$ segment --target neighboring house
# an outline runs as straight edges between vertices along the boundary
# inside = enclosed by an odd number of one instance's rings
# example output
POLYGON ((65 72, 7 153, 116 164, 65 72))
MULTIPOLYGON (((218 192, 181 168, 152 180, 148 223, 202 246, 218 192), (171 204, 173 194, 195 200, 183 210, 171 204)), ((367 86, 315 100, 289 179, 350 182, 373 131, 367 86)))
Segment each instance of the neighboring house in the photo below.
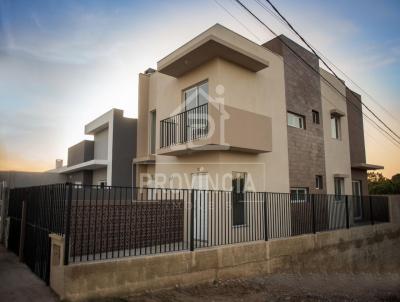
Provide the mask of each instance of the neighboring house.
POLYGON ((278 192, 291 192, 293 200, 302 201, 308 193, 341 195, 348 194, 367 194, 367 169, 383 169, 383 167, 366 164, 360 96, 352 94, 343 81, 337 79, 329 73, 319 68, 318 57, 284 36, 279 37, 310 65, 321 72, 322 76, 312 71, 287 47, 277 37, 261 46, 217 24, 174 51, 157 63, 157 70, 149 69, 139 76, 139 100, 136 168, 137 178, 136 183, 140 186, 161 186, 177 188, 215 189, 278 192), (354 100, 359 108, 350 105, 344 96, 354 100))
POLYGON ((93 135, 94 140, 84 140, 68 149, 68 162, 66 166, 50 171, 54 173, 59 173, 67 176, 67 181, 77 184, 91 185, 130 186, 136 182, 135 177, 135 168, 132 164, 132 159, 136 157, 136 133, 137 119, 123 117, 123 111, 118 109, 112 109, 85 126, 85 135, 93 135))
POLYGON ((65 183, 66 179, 65 175, 54 175, 54 173, 44 172, 39 172, 17 171, 0 171, 0 183, 5 181, 5 186, 9 188, 27 187, 34 186, 54 184, 61 183, 65 183))

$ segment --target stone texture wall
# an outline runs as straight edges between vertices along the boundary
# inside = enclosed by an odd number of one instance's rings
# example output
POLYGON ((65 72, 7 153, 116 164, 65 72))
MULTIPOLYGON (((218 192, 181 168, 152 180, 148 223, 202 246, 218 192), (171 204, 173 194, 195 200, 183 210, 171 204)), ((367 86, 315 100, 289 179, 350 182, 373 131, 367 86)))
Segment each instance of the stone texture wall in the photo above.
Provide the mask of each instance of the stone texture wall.
POLYGON ((268 241, 261 241, 244 244, 231 245, 217 248, 196 250, 192 252, 173 253, 153 256, 124 258, 117 260, 77 264, 52 268, 58 275, 52 274, 51 287, 57 291, 61 298, 71 301, 76 301, 90 298, 96 299, 108 296, 118 297, 147 290, 167 288, 179 285, 188 285, 240 277, 278 273, 396 273, 400 272, 400 224, 384 224, 380 225, 360 227, 348 230, 342 230, 268 241), (64 285, 60 288, 59 283, 64 285))
MULTIPOLYGON (((304 187, 308 188, 310 193, 314 193, 321 194, 326 193, 326 183, 325 162, 324 145, 323 122, 331 122, 322 120, 322 111, 320 78, 318 74, 314 72, 285 45, 281 43, 279 39, 276 38, 263 45, 265 47, 281 55, 284 60, 285 88, 287 111, 304 116, 306 125, 305 129, 299 129, 288 126, 289 175, 291 187, 304 187), (318 191, 315 187, 315 175, 323 175, 324 189, 318 191), (313 124, 312 110, 318 111, 320 116, 320 124, 313 124)), ((284 36, 279 36, 287 45, 297 53, 310 65, 319 72, 319 63, 317 58, 310 52, 284 36)))

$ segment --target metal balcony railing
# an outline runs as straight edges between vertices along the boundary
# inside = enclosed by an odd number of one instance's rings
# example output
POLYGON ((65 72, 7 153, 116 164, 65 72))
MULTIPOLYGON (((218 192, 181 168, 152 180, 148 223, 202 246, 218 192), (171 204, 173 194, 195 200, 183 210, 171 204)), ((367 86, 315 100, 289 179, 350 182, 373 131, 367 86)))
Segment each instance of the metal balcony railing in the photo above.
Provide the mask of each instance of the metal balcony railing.
POLYGON ((208 136, 208 103, 182 112, 174 116, 164 119, 160 121, 160 148, 163 148, 196 140, 200 138, 208 136))

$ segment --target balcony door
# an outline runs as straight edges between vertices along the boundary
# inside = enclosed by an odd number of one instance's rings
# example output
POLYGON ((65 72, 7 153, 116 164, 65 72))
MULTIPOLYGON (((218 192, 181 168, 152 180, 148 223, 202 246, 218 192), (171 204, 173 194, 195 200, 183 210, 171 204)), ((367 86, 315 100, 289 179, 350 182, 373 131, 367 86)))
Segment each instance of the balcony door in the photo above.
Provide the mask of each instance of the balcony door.
POLYGON ((203 82, 199 84, 188 89, 184 90, 183 94, 186 116, 185 116, 187 140, 193 140, 205 135, 206 133, 208 123, 207 122, 208 112, 207 108, 208 100, 208 82, 203 82))

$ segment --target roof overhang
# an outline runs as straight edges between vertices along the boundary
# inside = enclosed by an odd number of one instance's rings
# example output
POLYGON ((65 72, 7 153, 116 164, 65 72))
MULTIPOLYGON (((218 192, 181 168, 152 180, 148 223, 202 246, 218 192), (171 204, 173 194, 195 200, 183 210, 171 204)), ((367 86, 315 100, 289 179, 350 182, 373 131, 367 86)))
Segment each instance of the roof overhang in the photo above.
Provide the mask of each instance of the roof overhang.
POLYGON ((357 164, 352 164, 352 168, 354 169, 365 170, 380 170, 384 169, 384 166, 370 164, 364 163, 355 163, 357 164))
POLYGON ((269 66, 269 62, 266 57, 267 50, 261 46, 237 34, 218 24, 215 25, 158 62, 158 71, 177 78, 199 66, 217 57, 221 58, 254 72, 259 71, 269 66))
POLYGON ((331 111, 330 109, 330 114, 333 116, 341 117, 345 116, 345 113, 342 111, 338 109, 332 109, 331 111))
POLYGON ((85 162, 68 167, 64 167, 59 170, 59 173, 63 174, 67 174, 75 172, 77 172, 85 170, 95 170, 103 168, 106 168, 108 164, 108 160, 91 160, 85 162))

